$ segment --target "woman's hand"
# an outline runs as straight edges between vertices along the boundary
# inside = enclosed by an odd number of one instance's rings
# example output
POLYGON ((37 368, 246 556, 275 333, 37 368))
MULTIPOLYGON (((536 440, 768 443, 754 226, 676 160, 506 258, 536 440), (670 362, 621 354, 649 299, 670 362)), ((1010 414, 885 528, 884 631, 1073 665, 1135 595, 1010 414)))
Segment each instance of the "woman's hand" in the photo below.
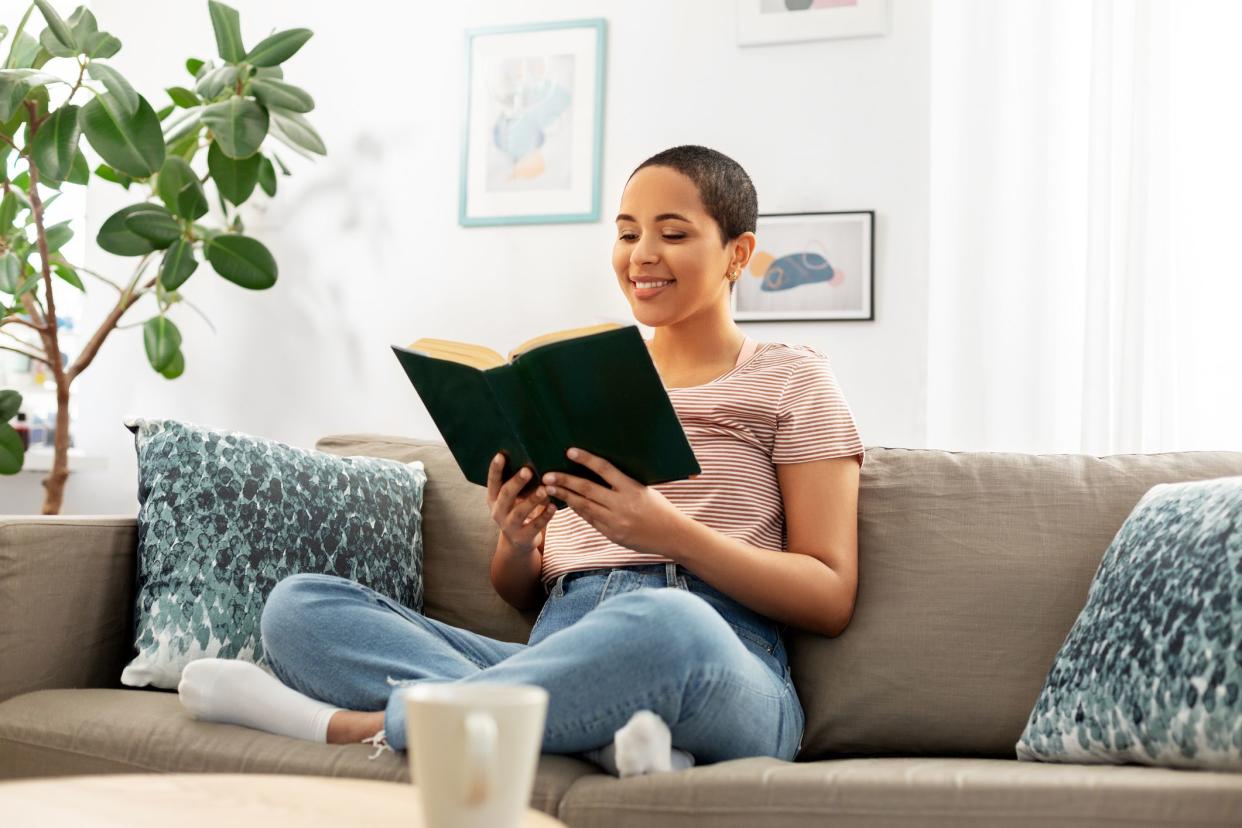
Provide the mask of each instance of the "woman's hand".
POLYGON ((556 511, 555 505, 549 504, 546 489, 541 485, 531 495, 519 496, 521 489, 530 481, 532 472, 528 467, 524 467, 502 484, 501 479, 504 462, 504 454, 496 454, 488 470, 487 501, 493 521, 498 525, 512 547, 517 551, 530 553, 542 543, 543 529, 556 511))
POLYGON ((592 470, 610 485, 606 488, 583 478, 561 473, 544 474, 543 481, 549 493, 559 497, 591 526, 616 544, 637 551, 657 554, 673 559, 677 539, 689 518, 674 506, 658 491, 640 483, 621 472, 609 462, 586 451, 571 448, 567 452, 568 457, 592 470))

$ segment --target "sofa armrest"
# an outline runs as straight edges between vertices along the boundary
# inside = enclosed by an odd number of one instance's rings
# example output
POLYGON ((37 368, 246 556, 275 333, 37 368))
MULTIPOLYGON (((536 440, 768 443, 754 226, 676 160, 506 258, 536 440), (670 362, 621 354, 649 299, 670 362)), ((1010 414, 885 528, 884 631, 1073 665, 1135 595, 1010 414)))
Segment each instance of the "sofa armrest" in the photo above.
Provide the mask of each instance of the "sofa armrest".
POLYGON ((132 612, 138 526, 133 516, 74 516, 0 515, 0 702, 19 694, 40 689, 86 687, 119 687, 120 672, 133 653, 132 612))

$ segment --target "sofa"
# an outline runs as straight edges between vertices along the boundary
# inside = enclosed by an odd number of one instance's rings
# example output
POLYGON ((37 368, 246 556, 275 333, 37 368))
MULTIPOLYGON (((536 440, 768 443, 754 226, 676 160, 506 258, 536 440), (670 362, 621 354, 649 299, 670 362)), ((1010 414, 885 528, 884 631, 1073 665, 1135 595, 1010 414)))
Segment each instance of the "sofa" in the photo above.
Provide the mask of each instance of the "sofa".
MULTIPOLYGON (((831 826, 1242 825, 1242 774, 1121 765, 1018 762, 1014 750, 1051 663, 1086 599, 1089 583, 1106 548, 1141 495, 1154 484, 1242 474, 1242 452, 1202 451, 1104 456, 985 453, 870 447, 862 470, 859 510, 859 594, 848 629, 832 639, 787 628, 793 678, 808 718, 800 754, 793 763, 762 757, 699 766, 676 773, 617 779, 575 756, 541 756, 531 805, 575 826, 831 826)), ((175 692, 121 687, 117 678, 131 656, 136 527, 133 516, 0 516, 0 779, 56 775, 133 772, 254 772, 354 776, 409 782, 404 754, 383 753, 371 760, 371 746, 313 744, 235 726, 196 722, 180 706, 175 692)), ((497 537, 481 488, 466 481, 443 442, 376 435, 325 436, 315 447, 328 453, 423 461, 428 475, 423 514, 426 615, 503 640, 525 642, 537 611, 516 611, 489 586, 489 562, 497 537)))

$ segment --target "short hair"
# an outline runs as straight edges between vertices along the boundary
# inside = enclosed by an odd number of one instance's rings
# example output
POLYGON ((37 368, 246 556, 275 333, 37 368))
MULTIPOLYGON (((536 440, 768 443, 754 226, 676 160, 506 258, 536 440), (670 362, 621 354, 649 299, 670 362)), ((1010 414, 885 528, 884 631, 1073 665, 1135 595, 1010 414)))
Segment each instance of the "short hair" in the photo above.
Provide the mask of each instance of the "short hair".
POLYGON ((640 164, 631 175, 648 166, 666 166, 681 172, 694 182, 707 212, 718 223, 722 246, 745 232, 755 232, 757 221, 757 195, 753 183, 743 167, 731 158, 713 149, 696 145, 680 145, 657 153, 640 164))

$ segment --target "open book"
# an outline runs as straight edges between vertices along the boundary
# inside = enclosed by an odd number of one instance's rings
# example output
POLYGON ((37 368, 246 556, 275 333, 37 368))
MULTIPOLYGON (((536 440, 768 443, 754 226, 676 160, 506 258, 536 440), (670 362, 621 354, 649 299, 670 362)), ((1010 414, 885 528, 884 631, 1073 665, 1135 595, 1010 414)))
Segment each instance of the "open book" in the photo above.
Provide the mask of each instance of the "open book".
MULTIPOLYGON (((608 486, 596 473, 564 455, 572 445, 606 459, 625 474, 646 486, 696 476, 702 472, 637 326, 609 323, 543 334, 515 347, 507 360, 492 349, 468 343, 426 338, 392 348, 467 480, 486 487, 490 461, 498 451, 506 455, 504 481, 523 466, 530 465, 534 474, 522 493, 534 491, 547 471, 563 472, 608 486)), ((560 509, 567 504, 558 497, 550 498, 560 509)))

